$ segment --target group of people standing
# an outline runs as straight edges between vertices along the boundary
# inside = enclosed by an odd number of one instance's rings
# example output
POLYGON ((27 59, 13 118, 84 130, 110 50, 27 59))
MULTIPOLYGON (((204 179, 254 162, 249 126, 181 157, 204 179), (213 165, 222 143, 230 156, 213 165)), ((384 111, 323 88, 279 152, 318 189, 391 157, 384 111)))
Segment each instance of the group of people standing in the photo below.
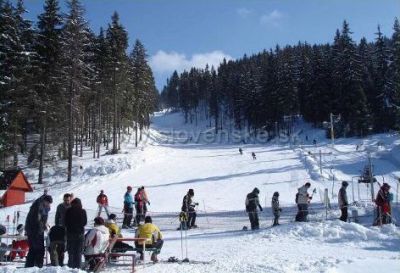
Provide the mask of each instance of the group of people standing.
MULTIPOLYGON (((144 186, 138 187, 137 192, 132 197, 132 187, 127 185, 127 190, 125 194, 124 193, 123 210, 124 216, 122 228, 130 228, 139 224, 139 223, 144 221, 146 214, 148 210, 147 205, 150 205, 150 201, 146 192, 144 186), (134 213, 134 209, 136 212, 135 218, 133 220, 134 213)), ((105 210, 108 218, 110 216, 108 200, 107 196, 102 189, 96 200, 98 207, 98 216, 101 216, 102 211, 105 210)))
MULTIPOLYGON (((122 238, 121 231, 116 222, 116 215, 110 212, 108 204, 108 199, 102 189, 96 200, 98 205, 98 211, 97 216, 94 220, 94 227, 85 234, 85 228, 88 223, 86 210, 82 208, 82 203, 79 198, 75 198, 69 193, 64 194, 63 201, 57 207, 54 221, 55 225, 50 228, 48 224, 48 218, 51 205, 53 201, 52 197, 46 193, 34 201, 27 215, 25 227, 25 232, 29 249, 26 259, 25 267, 42 267, 46 249, 45 244, 45 231, 48 231, 47 244, 47 250, 50 254, 51 265, 56 266, 64 266, 64 252, 68 251, 68 267, 73 268, 81 268, 82 264, 82 254, 86 257, 103 252, 108 244, 110 237, 116 236, 122 238), (106 221, 101 216, 103 208, 108 216, 106 221)), ((157 262, 157 255, 160 251, 163 243, 161 233, 158 227, 152 224, 152 220, 150 216, 146 216, 147 209, 146 205, 150 204, 143 186, 139 188, 134 198, 131 195, 132 187, 128 186, 127 192, 124 196, 124 227, 130 227, 133 216, 133 205, 136 209, 136 213, 135 222, 138 226, 136 235, 140 238, 147 238, 146 247, 150 247, 156 249, 153 254, 151 259, 157 262), (154 239, 151 234, 157 231, 157 235, 154 239)), ((130 250, 134 250, 133 246, 118 241, 113 249, 123 252, 130 250)), ((143 258, 142 252, 144 241, 140 241, 136 244, 135 248, 143 258)))

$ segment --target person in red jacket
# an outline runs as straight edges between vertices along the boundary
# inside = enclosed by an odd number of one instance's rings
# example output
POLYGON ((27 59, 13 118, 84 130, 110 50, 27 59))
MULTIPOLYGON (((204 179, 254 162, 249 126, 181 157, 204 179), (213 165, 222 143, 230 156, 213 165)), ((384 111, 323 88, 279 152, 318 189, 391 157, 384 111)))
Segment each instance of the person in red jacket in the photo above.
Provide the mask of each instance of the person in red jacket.
POLYGON ((386 183, 383 183, 383 184, 378 192, 375 202, 377 206, 377 217, 374 223, 374 225, 378 225, 387 224, 391 223, 391 217, 389 195, 390 185, 386 183))
POLYGON ((105 195, 103 190, 101 190, 99 195, 98 196, 96 202, 97 200, 98 206, 98 216, 99 218, 103 209, 103 207, 106 212, 108 218, 110 214, 108 208, 108 199, 106 195, 105 195))
POLYGON ((12 248, 8 256, 8 261, 13 261, 17 256, 17 255, 21 258, 22 258, 26 257, 29 247, 28 243, 27 238, 24 234, 24 226, 20 223, 17 227, 17 232, 16 236, 17 236, 15 240, 13 240, 11 248, 12 248))

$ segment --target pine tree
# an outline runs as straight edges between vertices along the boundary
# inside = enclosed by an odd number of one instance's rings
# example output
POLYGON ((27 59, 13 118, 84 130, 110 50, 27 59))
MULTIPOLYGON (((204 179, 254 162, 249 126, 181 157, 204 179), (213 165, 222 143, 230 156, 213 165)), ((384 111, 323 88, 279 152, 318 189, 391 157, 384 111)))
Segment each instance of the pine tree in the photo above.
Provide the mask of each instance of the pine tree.
POLYGON ((123 99, 123 95, 128 79, 127 75, 128 71, 127 66, 128 58, 126 54, 126 50, 128 46, 128 39, 126 31, 119 21, 119 16, 117 12, 114 12, 111 23, 108 27, 106 36, 107 42, 110 47, 110 55, 108 68, 111 76, 110 80, 111 84, 110 88, 112 101, 112 140, 113 140, 111 153, 118 153, 119 140, 118 138, 121 107, 123 99))
POLYGON ((87 21, 84 18, 84 9, 78 0, 70 0, 68 3, 69 12, 66 17, 66 21, 62 33, 63 72, 65 78, 64 87, 66 91, 65 98, 65 102, 68 119, 67 131, 68 139, 68 174, 67 181, 71 181, 72 173, 72 161, 74 141, 74 133, 76 118, 76 114, 79 96, 88 88, 88 77, 87 79, 88 68, 85 62, 85 47, 88 43, 87 21))

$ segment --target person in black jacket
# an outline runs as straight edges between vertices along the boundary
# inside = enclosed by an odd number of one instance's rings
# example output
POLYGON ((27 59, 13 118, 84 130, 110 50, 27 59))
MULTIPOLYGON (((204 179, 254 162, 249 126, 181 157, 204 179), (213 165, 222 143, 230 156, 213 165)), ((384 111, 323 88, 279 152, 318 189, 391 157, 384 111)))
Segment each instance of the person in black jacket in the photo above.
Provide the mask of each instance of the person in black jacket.
POLYGON ((258 194, 260 192, 258 188, 254 188, 252 192, 248 194, 247 195, 245 203, 246 207, 246 211, 248 214, 252 230, 259 229, 259 219, 258 217, 257 206, 261 212, 263 210, 259 202, 258 194))
POLYGON ((26 219, 25 228, 26 234, 28 238, 29 251, 26 260, 25 267, 32 267, 36 266, 40 268, 43 267, 43 259, 45 254, 44 237, 44 231, 47 230, 47 224, 48 214, 50 210, 50 206, 52 202, 52 197, 49 195, 44 195, 33 202, 32 206, 31 206, 26 219))
POLYGON ((50 254, 51 265, 54 266, 64 266, 64 262, 65 242, 65 229, 63 226, 55 225, 50 230, 48 234, 49 241, 49 245, 48 250, 50 254))
POLYGON ((194 203, 192 199, 194 196, 194 191, 193 189, 189 189, 188 193, 184 196, 182 204, 182 209, 181 207, 182 212, 186 213, 187 218, 186 227, 182 227, 185 229, 197 228, 197 225, 195 224, 197 215, 195 210, 195 206, 199 204, 198 203, 194 203))
POLYGON ((338 196, 338 201, 341 212, 341 215, 340 220, 346 222, 347 222, 348 218, 348 201, 347 194, 346 190, 348 186, 348 182, 347 181, 343 181, 342 184, 342 186, 339 191, 338 196))
POLYGON ((83 253, 84 241, 84 228, 87 223, 87 216, 86 211, 82 208, 82 204, 80 198, 75 198, 71 203, 71 207, 66 211, 65 220, 65 224, 67 235, 67 249, 69 258, 68 261, 68 267, 73 268, 81 268, 81 258, 83 253))

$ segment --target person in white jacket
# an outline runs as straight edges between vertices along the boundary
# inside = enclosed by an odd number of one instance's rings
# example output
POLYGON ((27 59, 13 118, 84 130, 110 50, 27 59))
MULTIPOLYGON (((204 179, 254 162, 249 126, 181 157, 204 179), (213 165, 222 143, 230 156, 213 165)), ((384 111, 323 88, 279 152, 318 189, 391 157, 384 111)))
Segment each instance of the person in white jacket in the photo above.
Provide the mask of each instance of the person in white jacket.
POLYGON ((307 221, 308 209, 309 203, 312 198, 308 193, 308 189, 312 186, 311 185, 308 181, 307 183, 298 189, 298 192, 296 196, 296 202, 298 206, 298 212, 296 216, 296 221, 303 222, 307 221))
POLYGON ((110 234, 108 228, 104 225, 105 223, 104 219, 100 217, 96 217, 94 220, 94 227, 86 234, 85 239, 85 245, 84 243, 85 248, 84 253, 86 262, 89 264, 89 270, 95 268, 97 264, 100 260, 100 258, 92 257, 95 255, 101 254, 105 252, 109 244, 110 234))

